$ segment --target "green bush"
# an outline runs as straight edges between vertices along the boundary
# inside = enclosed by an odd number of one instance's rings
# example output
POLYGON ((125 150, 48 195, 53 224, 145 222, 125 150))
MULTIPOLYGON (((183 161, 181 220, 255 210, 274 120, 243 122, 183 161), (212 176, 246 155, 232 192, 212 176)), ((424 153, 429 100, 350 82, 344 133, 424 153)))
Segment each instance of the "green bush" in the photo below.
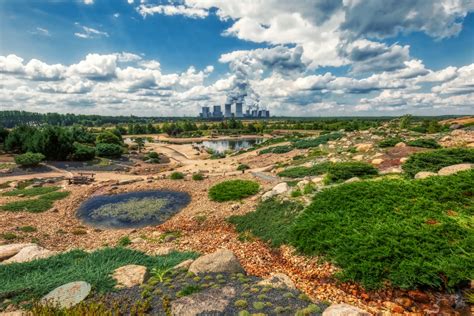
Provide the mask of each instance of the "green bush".
POLYGON ((28 153, 17 155, 14 159, 16 164, 17 164, 23 167, 34 167, 38 165, 41 161, 45 159, 45 157, 42 153, 38 153, 26 152, 28 153))
POLYGON ((74 146, 74 150, 71 158, 74 160, 79 161, 86 161, 94 159, 96 153, 96 149, 94 147, 75 142, 73 146, 74 146))
POLYGON ((422 152, 411 155, 407 161, 403 164, 402 168, 408 176, 413 177, 420 171, 427 171, 436 172, 444 167, 456 164, 465 163, 474 163, 474 149, 460 148, 451 148, 449 149, 439 149, 427 152, 422 152))
POLYGON ((334 132, 334 133, 327 134, 314 138, 310 138, 299 140, 294 141, 293 143, 294 147, 300 149, 304 149, 314 147, 316 147, 322 144, 326 144, 329 141, 331 141, 339 139, 343 136, 343 134, 338 132, 334 132))
POLYGON ((428 148, 432 148, 436 149, 441 147, 436 140, 432 139, 424 139, 420 138, 422 139, 418 139, 408 142, 407 145, 415 147, 428 148))
POLYGON ((404 142, 404 139, 400 137, 392 137, 383 140, 378 143, 379 148, 394 147, 397 143, 404 142))
POLYGON ((184 174, 180 172, 174 172, 170 174, 170 179, 175 180, 179 180, 184 179, 184 174))
POLYGON ((204 180, 204 176, 200 173, 196 173, 192 175, 192 179, 196 181, 200 181, 204 180))
POLYGON ((111 276, 112 272, 117 268, 129 264, 144 265, 150 269, 154 267, 170 268, 184 260, 196 257, 193 253, 185 253, 173 252, 165 256, 148 256, 140 252, 124 248, 105 248, 90 253, 80 250, 74 250, 45 259, 34 260, 30 262, 5 265, 0 265, 0 299, 11 299, 13 303, 17 303, 39 299, 53 289, 66 283, 81 280, 88 282, 97 293, 102 293, 112 291, 116 283, 111 276))
POLYGON ((349 179, 353 177, 362 177, 360 178, 369 177, 375 175, 378 173, 377 169, 370 164, 362 162, 341 162, 337 163, 330 164, 327 170, 328 172, 326 179, 327 182, 331 183, 340 182, 349 179))
POLYGON ((96 138, 96 143, 115 144, 121 146, 122 144, 122 139, 118 136, 111 132, 105 132, 98 134, 96 138))
POLYGON ((289 168, 279 173, 278 175, 282 177, 295 178, 302 178, 308 176, 314 176, 323 174, 327 172, 330 165, 329 161, 324 163, 316 164, 311 167, 307 167, 301 166, 289 168))
POLYGON ((119 157, 121 156, 123 151, 121 146, 116 144, 100 143, 96 145, 96 152, 97 156, 102 157, 111 157, 111 158, 115 157, 119 157))
POLYGON ((250 231, 252 235, 256 236, 270 243, 274 248, 288 242, 289 236, 290 228, 295 218, 303 209, 301 204, 291 201, 284 201, 282 202, 273 198, 260 203, 257 207, 256 211, 248 213, 244 215, 236 216, 232 216, 227 220, 236 226, 237 231, 242 233, 245 232, 250 231))
POLYGON ((285 145, 287 146, 276 146, 261 150, 260 152, 259 150, 259 155, 270 153, 279 154, 281 154, 289 152, 294 149, 293 148, 292 146, 285 145))
POLYGON ((237 168, 238 171, 244 171, 250 169, 250 167, 248 165, 244 164, 239 164, 239 166, 237 168))
MULTIPOLYGON (((400 180, 363 181, 339 186, 322 191, 315 196, 313 202, 295 221, 290 233, 290 243, 305 254, 312 255, 322 255, 342 268, 339 277, 343 280, 351 280, 360 282, 369 289, 380 287, 388 280, 392 286, 404 288, 414 288, 422 286, 453 288, 461 283, 472 279, 474 268, 474 228, 472 224, 474 185, 474 171, 466 171, 451 176, 430 178, 422 180, 400 180)), ((269 223, 265 219, 260 219, 259 223, 269 223)))
POLYGON ((215 185, 209 190, 209 199, 220 202, 234 200, 239 200, 248 197, 257 193, 260 187, 258 183, 248 180, 228 180, 215 185))

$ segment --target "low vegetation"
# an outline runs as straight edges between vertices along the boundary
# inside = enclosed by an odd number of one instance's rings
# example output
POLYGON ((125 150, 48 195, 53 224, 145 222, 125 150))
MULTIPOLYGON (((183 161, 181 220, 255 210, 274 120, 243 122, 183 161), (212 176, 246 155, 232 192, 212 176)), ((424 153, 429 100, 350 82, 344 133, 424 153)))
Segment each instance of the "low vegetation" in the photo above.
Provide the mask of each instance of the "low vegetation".
POLYGON ((16 189, 5 193, 2 195, 9 196, 17 196, 21 195, 26 196, 35 196, 53 192, 59 190, 60 188, 61 187, 54 186, 51 186, 47 187, 36 187, 30 188, 16 189))
POLYGON ((391 137, 383 140, 378 143, 378 146, 381 148, 393 147, 397 144, 401 142, 404 142, 404 139, 400 137, 391 137))
POLYGON ((235 200, 239 200, 253 195, 258 192, 260 187, 258 183, 253 181, 247 180, 229 180, 217 184, 210 188, 209 193, 209 197, 211 200, 221 202, 235 200))
POLYGON ((39 187, 41 188, 23 189, 19 189, 5 193, 13 196, 17 195, 15 191, 26 192, 25 196, 38 196, 37 198, 31 199, 25 199, 17 201, 10 202, 0 206, 0 210, 14 212, 25 211, 34 213, 38 213, 46 211, 52 208, 54 201, 60 200, 67 197, 71 193, 67 191, 56 191, 59 187, 39 187), (44 190, 48 188, 52 189, 44 190))
POLYGON ((316 164, 310 167, 306 167, 302 166, 294 167, 289 168, 279 173, 278 175, 282 177, 295 178, 302 178, 308 176, 313 176, 320 175, 326 173, 329 167, 330 163, 319 163, 321 164, 316 164))
POLYGON ((338 132, 334 132, 334 133, 325 134, 315 138, 308 138, 294 141, 293 144, 295 148, 300 149, 304 149, 309 148, 316 147, 322 144, 326 144, 329 141, 333 141, 338 139, 342 137, 343 135, 344 134, 338 132))
POLYGON ((165 256, 148 256, 140 252, 120 247, 118 248, 106 248, 89 253, 81 250, 75 250, 44 259, 36 260, 31 262, 0 265, 0 301, 8 299, 15 303, 34 300, 43 296, 56 287, 72 281, 82 280, 90 283, 96 292, 101 293, 112 291, 115 283, 110 274, 117 268, 129 264, 145 265, 150 269, 154 267, 169 268, 187 259, 196 257, 194 253, 183 253, 173 252, 165 256))
POLYGON ((184 179, 184 174, 180 172, 174 172, 170 174, 170 179, 175 180, 179 180, 184 179))
POLYGON ((259 155, 271 153, 276 154, 281 154, 289 152, 292 150, 293 150, 293 146, 285 145, 281 146, 276 146, 267 148, 260 151, 259 150, 259 155))
POLYGON ((296 221, 292 228, 290 242, 302 252, 311 255, 322 255, 338 265, 343 269, 339 276, 344 280, 358 281, 368 288, 380 287, 387 280, 395 287, 412 288, 423 286, 451 288, 471 278, 474 270, 474 261, 471 255, 474 250, 474 228, 471 223, 474 181, 474 171, 469 171, 452 176, 428 178, 422 181, 398 180, 365 181, 342 185, 318 193, 313 202, 296 221))
POLYGON ((422 138, 418 139, 408 142, 407 145, 415 147, 427 148, 431 148, 436 149, 441 147, 436 140, 432 139, 425 138, 422 138))
POLYGON ((204 175, 201 173, 196 173, 192 175, 192 180, 196 181, 200 181, 204 180, 204 175))
POLYGON ((462 148, 452 148, 448 149, 439 149, 427 152, 416 153, 410 156, 408 160, 403 164, 402 168, 408 176, 413 177, 420 171, 427 171, 436 172, 440 170, 441 168, 456 164, 465 163, 474 163, 474 149, 462 148))
POLYGON ((23 167, 34 167, 39 165, 39 163, 45 159, 45 156, 40 153, 36 153, 28 152, 23 154, 15 156, 15 163, 23 167))

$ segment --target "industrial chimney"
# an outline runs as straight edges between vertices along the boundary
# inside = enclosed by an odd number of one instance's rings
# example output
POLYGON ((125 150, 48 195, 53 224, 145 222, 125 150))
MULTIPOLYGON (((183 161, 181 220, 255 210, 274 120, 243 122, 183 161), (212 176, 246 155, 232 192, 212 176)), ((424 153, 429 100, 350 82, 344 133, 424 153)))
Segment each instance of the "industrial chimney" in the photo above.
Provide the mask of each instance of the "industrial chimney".
POLYGON ((236 117, 239 118, 243 118, 243 111, 242 109, 243 105, 241 101, 238 101, 236 104, 236 117))
POLYGON ((226 103, 225 106, 225 115, 224 113, 225 118, 229 118, 232 117, 231 103, 226 103))

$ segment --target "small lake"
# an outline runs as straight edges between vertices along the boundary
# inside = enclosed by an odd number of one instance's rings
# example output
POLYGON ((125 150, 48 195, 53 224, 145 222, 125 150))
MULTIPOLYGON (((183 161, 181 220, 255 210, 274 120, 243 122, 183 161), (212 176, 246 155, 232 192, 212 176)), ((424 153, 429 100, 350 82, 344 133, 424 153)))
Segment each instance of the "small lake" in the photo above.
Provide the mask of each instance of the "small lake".
POLYGON ((141 191, 110 195, 94 196, 81 204, 77 212, 77 217, 85 223, 94 227, 110 229, 127 228, 138 228, 147 226, 156 225, 163 223, 190 203, 191 199, 190 195, 184 192, 168 191, 141 191))
POLYGON ((207 148, 214 150, 213 151, 222 153, 229 150, 232 151, 237 151, 249 148, 257 144, 261 143, 266 140, 262 138, 256 138, 252 139, 246 139, 224 140, 213 140, 200 142, 194 144, 198 145, 203 146, 207 148))

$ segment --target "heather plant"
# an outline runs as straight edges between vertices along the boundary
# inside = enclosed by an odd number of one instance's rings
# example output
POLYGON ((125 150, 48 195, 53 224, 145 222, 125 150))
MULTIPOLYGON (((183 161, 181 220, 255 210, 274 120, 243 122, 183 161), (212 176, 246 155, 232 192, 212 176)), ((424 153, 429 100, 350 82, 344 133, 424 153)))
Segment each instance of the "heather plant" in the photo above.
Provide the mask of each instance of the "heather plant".
POLYGON ((425 138, 421 138, 419 139, 418 139, 408 142, 407 145, 415 147, 427 148, 431 148, 436 149, 441 147, 436 140, 432 139, 427 139, 429 138, 423 139, 425 138))
POLYGON ((221 202, 233 200, 239 200, 251 196, 255 194, 259 191, 260 187, 258 183, 253 181, 247 180, 229 180, 217 184, 210 188, 209 193, 209 199, 216 201, 221 202))

